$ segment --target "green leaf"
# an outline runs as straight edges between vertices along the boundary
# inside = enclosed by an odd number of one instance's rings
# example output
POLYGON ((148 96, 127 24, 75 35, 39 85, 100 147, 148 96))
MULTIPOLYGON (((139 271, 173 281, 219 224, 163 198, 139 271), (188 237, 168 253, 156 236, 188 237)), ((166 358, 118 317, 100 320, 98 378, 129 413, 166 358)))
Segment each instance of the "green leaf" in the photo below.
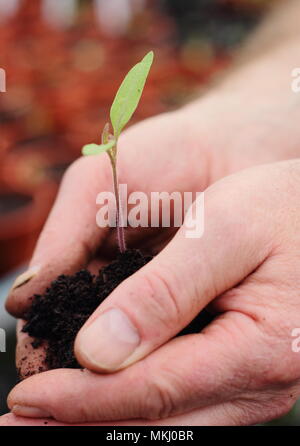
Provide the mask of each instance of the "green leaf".
POLYGON ((142 94, 145 83, 152 64, 154 55, 151 50, 143 59, 130 70, 124 79, 116 95, 110 111, 110 116, 115 138, 118 139, 121 132, 132 116, 137 107, 142 94))
POLYGON ((105 144, 96 145, 98 144, 93 143, 85 145, 82 149, 82 153, 84 156, 97 155, 106 152, 114 146, 116 142, 114 141, 116 140, 112 140, 105 144))

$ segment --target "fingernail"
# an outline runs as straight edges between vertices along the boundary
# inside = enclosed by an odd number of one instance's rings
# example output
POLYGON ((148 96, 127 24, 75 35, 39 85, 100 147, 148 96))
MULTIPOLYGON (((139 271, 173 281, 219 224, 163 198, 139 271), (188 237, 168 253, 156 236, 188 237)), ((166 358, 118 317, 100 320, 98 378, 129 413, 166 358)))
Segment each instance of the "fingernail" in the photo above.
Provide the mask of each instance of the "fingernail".
POLYGON ((12 409, 12 413, 15 415, 20 416, 32 418, 48 418, 52 416, 45 410, 39 408, 26 406, 18 405, 14 405, 12 409))
POLYGON ((119 309, 112 309, 103 313, 91 324, 82 332, 78 338, 77 348, 82 356, 87 359, 88 363, 95 366, 96 368, 110 371, 117 370, 128 357, 133 353, 140 342, 140 338, 139 333, 125 313, 119 309))
POLYGON ((11 290, 13 290, 19 287, 20 287, 31 280, 34 276, 36 276, 40 269, 40 267, 38 266, 31 268, 20 275, 18 276, 12 286, 11 290))

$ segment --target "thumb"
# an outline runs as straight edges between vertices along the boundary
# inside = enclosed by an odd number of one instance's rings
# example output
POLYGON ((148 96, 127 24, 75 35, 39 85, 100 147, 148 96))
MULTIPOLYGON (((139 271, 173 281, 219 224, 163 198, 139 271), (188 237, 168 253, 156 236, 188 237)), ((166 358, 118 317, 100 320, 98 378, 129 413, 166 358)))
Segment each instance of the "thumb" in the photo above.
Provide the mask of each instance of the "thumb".
POLYGON ((197 239, 187 238, 187 223, 183 225, 166 248, 149 263, 118 286, 100 306, 78 333, 75 343, 75 353, 79 362, 90 370, 103 372, 119 370, 141 359, 173 337, 192 321, 201 310, 217 296, 234 286, 253 271, 269 254, 269 246, 264 225, 266 222, 256 218, 253 207, 248 206, 253 188, 248 188, 248 182, 253 183, 253 179, 247 180, 247 174, 243 176, 229 177, 217 183, 205 192, 205 230, 203 236, 197 239))

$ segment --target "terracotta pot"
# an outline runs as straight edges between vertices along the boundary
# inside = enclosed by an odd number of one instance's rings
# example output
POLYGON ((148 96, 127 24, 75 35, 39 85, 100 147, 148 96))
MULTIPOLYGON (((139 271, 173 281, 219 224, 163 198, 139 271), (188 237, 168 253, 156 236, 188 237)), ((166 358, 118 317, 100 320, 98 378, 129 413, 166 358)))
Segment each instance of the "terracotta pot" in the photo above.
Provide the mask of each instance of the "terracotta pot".
POLYGON ((37 190, 35 194, 18 193, 8 188, 4 189, 0 192, 0 275, 16 267, 29 259, 33 251, 35 244, 55 197, 56 189, 48 185, 48 187, 37 190))

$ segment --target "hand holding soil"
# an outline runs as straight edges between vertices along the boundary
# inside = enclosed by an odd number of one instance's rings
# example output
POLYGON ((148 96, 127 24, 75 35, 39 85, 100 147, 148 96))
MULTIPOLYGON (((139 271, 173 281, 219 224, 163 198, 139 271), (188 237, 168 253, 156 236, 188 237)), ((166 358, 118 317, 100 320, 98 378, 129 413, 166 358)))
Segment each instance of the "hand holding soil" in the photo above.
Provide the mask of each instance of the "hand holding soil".
MULTIPOLYGON (((249 138, 255 140, 263 134, 268 143, 263 151, 254 146, 243 152, 239 148, 244 146, 245 136, 242 130, 235 138, 236 144, 228 148, 227 141, 232 140, 237 128, 246 128, 254 113, 254 107, 237 114, 237 104, 234 97, 225 93, 218 96, 209 96, 203 99, 199 106, 197 102, 179 111, 150 119, 131 128, 120 139, 119 162, 120 180, 128 183, 129 193, 140 189, 148 194, 154 190, 162 190, 170 192, 176 190, 180 192, 204 190, 219 178, 253 163, 252 156, 257 163, 272 160, 283 159, 288 151, 293 155, 294 145, 279 150, 277 142, 281 138, 280 129, 271 134, 268 126, 262 129, 258 126, 260 118, 256 106, 257 126, 253 125, 253 135, 249 138), (214 127, 224 126, 224 119, 226 124, 223 136, 213 131, 214 127), (153 135, 159 135, 159 144, 153 144, 153 135), (224 118, 223 109, 226 104, 228 114, 224 118)), ((115 231, 101 230, 95 224, 96 209, 95 198, 100 191, 112 189, 109 161, 103 156, 96 158, 83 158, 74 163, 65 176, 58 198, 36 248, 29 271, 25 276, 31 280, 13 290, 7 303, 8 311, 19 317, 25 315, 32 302, 32 296, 43 292, 58 276, 74 274, 85 268, 97 275, 99 268, 115 259, 118 250, 115 231)), ((125 230, 129 247, 142 247, 144 252, 155 255, 166 245, 176 232, 176 228, 153 229, 139 228, 125 230)), ((32 340, 20 332, 20 341, 18 346, 17 365, 21 376, 26 377, 45 369, 43 348, 33 350, 31 344, 32 340)), ((57 346, 61 350, 69 329, 66 324, 69 313, 64 305, 60 310, 67 314, 58 336, 65 338, 57 346)), ((81 292, 79 298, 85 301, 80 306, 86 306, 86 314, 93 308, 97 307, 97 301, 81 297, 91 291, 81 292)), ((62 298, 56 287, 52 297, 54 313, 58 311, 56 300, 62 298)), ((74 366, 75 357, 65 361, 60 354, 60 366, 74 366)), ((271 119, 279 112, 275 109, 265 115, 264 120, 271 119)), ((79 300, 72 293, 69 298, 79 310, 79 300)), ((45 318, 51 323, 49 308, 45 307, 45 318)))
MULTIPOLYGON (((292 330, 299 325, 299 204, 300 200, 299 125, 299 111, 294 100, 282 87, 290 75, 290 65, 298 51, 298 44, 289 43, 255 62, 249 62, 202 99, 178 111, 149 119, 131 128, 119 139, 119 180, 128 184, 128 192, 139 190, 149 194, 153 191, 205 191, 205 233, 201 239, 186 239, 184 225, 179 229, 127 229, 128 248, 140 248, 155 257, 111 292, 79 331, 75 344, 75 358, 85 369, 55 369, 29 377, 16 386, 9 396, 9 406, 14 414, 2 418, 1 424, 38 424, 37 418, 50 417, 62 423, 97 423, 121 420, 126 424, 166 424, 252 424, 269 420, 287 412, 299 396, 300 363, 298 355, 292 351, 292 330), (201 333, 175 337, 207 306, 216 317, 201 333), (277 70, 273 80, 269 76, 270 66, 277 70), (36 418, 26 422, 22 417, 36 418)), ((117 257, 116 234, 109 230, 99 230, 95 223, 96 207, 95 198, 99 192, 111 189, 111 176, 108 158, 79 159, 65 175, 58 198, 40 238, 31 262, 32 270, 10 294, 7 304, 8 311, 20 318, 26 315, 34 294, 43 294, 50 283, 62 274, 74 274, 85 267, 94 273, 117 257)), ((34 349, 27 333, 20 333, 16 360, 23 378, 45 367, 45 347, 34 349)))
POLYGON ((50 416, 61 422, 70 423, 139 419, 152 420, 162 419, 161 424, 251 424, 271 419, 284 413, 291 407, 299 393, 299 381, 300 368, 299 355, 292 351, 291 330, 299 325, 299 239, 300 164, 299 160, 252 168, 219 181, 206 190, 206 236, 196 241, 185 239, 183 226, 167 246, 148 264, 120 285, 103 303, 77 337, 76 346, 77 357, 83 365, 95 371, 117 369, 119 365, 133 365, 117 373, 100 375, 86 370, 57 369, 36 375, 23 381, 10 393, 9 404, 16 414, 26 416, 50 416), (211 301, 212 310, 220 315, 200 333, 171 340, 196 314, 211 301), (106 315, 114 313, 108 324, 106 315))

